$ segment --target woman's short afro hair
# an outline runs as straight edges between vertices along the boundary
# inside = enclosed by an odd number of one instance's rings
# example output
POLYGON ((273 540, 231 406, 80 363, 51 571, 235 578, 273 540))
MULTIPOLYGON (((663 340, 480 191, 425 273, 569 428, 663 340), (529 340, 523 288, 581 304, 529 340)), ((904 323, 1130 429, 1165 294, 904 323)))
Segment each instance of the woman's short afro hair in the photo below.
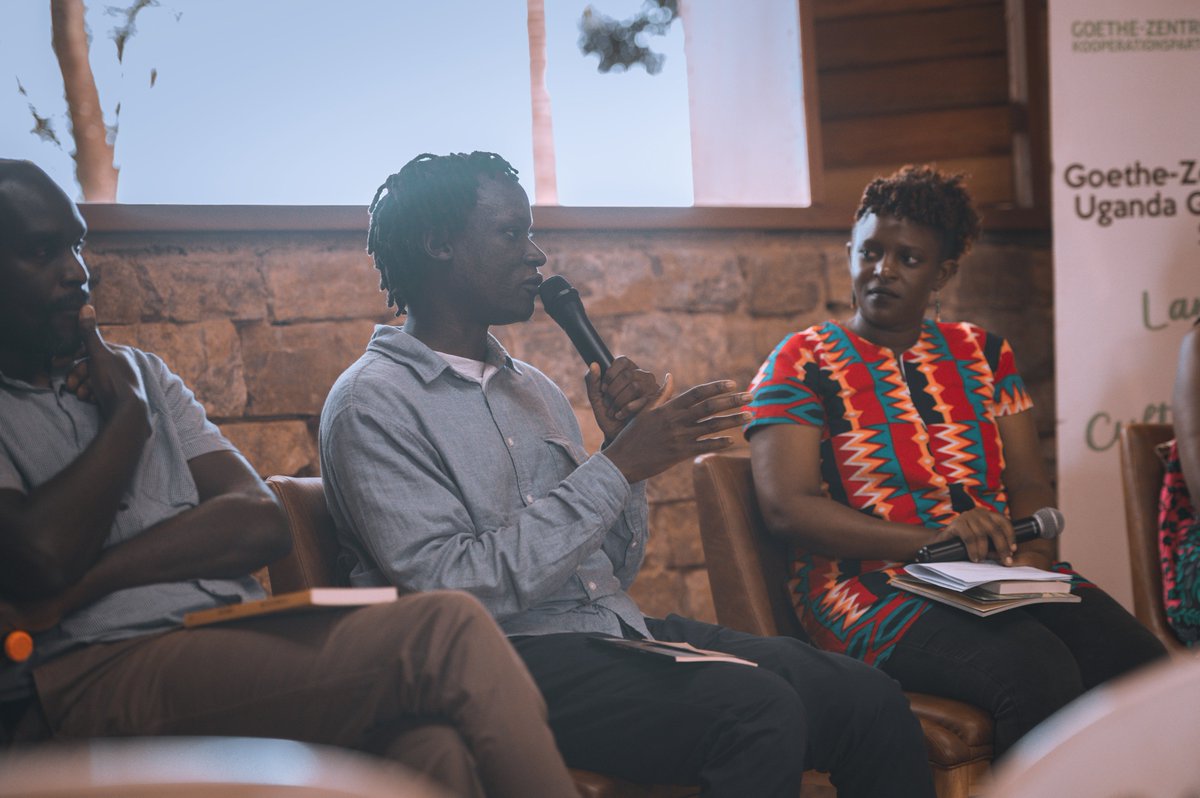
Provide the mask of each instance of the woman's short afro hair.
POLYGON ((877 178, 866 186, 854 217, 856 222, 871 213, 904 219, 932 228, 942 238, 942 259, 957 260, 967 253, 980 232, 980 218, 963 183, 963 174, 947 174, 929 165, 906 165, 888 177, 877 178))

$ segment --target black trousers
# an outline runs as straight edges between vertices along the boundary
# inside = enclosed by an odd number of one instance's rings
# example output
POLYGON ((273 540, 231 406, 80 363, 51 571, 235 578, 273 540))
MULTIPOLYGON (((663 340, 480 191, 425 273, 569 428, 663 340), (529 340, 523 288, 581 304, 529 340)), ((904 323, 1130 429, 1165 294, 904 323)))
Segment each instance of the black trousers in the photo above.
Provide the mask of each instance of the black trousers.
POLYGON ((703 796, 796 798, 805 768, 828 770, 840 796, 933 796, 923 734, 898 685, 886 675, 851 658, 823 652, 798 639, 758 637, 673 615, 664 620, 646 619, 654 637, 726 652, 760 663, 758 668, 726 663, 682 664, 617 649, 586 635, 572 633, 512 638, 544 696, 556 741, 568 764, 644 783, 699 784, 703 796))
POLYGON ((995 719, 994 750, 997 758, 1033 727, 1089 689, 1166 655, 1164 647, 1151 633, 1104 591, 1094 587, 1080 587, 1081 604, 1039 604, 983 618, 944 605, 934 605, 910 628, 881 667, 908 690, 957 699, 989 711, 995 719))

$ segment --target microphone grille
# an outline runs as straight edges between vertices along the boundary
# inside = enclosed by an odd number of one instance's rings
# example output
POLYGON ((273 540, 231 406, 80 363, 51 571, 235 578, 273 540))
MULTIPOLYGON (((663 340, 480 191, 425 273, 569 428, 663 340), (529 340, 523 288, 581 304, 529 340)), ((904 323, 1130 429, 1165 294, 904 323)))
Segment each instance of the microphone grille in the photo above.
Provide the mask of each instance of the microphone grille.
POLYGON ((1061 534, 1065 526, 1065 520, 1063 514, 1057 508, 1045 507, 1034 512, 1032 517, 1036 521, 1040 538, 1047 539, 1055 539, 1061 534))
POLYGON ((553 275, 546 278, 540 285, 538 290, 539 296, 547 310, 566 294, 575 290, 568 281, 560 275, 553 275))

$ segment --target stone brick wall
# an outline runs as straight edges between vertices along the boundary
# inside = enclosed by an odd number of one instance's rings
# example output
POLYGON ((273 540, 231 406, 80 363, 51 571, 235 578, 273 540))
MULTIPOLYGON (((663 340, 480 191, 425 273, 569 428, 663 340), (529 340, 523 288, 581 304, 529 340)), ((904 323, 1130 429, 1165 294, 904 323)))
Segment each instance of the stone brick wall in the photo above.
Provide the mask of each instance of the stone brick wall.
MULTIPOLYGON (((375 323, 391 321, 360 233, 92 234, 87 253, 101 326, 109 339, 156 352, 189 383, 214 420, 262 474, 318 475, 315 435, 323 398, 340 372, 361 353, 375 323)), ((591 318, 613 352, 627 354, 647 369, 674 374, 677 388, 725 377, 746 385, 769 350, 788 332, 827 318, 848 316, 850 290, 843 232, 550 232, 538 236, 550 259, 545 273, 562 273, 580 290, 591 318)), ((971 320, 1009 337, 1036 402, 1047 459, 1053 458, 1053 346, 1049 236, 1010 233, 988 237, 969 258, 942 298, 942 318, 971 320)), ((715 621, 698 530, 689 464, 683 464, 650 481, 652 535, 645 566, 633 592, 648 614, 678 612, 715 621)), ((600 443, 583 391, 581 362, 560 330, 539 310, 532 323, 494 330, 513 355, 534 363, 560 384, 573 403, 591 449, 600 443)))

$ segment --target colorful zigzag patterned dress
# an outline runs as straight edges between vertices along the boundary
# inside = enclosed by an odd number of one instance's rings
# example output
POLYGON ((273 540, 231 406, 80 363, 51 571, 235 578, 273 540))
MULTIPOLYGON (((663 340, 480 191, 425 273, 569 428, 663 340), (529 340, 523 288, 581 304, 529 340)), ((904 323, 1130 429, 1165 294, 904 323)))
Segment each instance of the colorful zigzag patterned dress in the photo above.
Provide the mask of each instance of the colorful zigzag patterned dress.
MULTIPOLYGON (((820 451, 823 489, 833 500, 886 520, 940 529, 960 513, 977 506, 1006 514, 1008 504, 1001 479, 1005 462, 995 418, 1028 410, 1033 407, 1006 341, 972 324, 924 322, 918 343, 899 355, 860 337, 833 320, 790 335, 769 355, 751 384, 753 418, 744 431, 749 438, 756 429, 773 424, 804 424, 822 428, 820 451)), ((792 567, 791 592, 800 620, 817 646, 878 665, 886 660, 896 642, 930 605, 926 600, 890 586, 887 580, 903 566, 894 562, 830 558, 798 549, 792 567)))

